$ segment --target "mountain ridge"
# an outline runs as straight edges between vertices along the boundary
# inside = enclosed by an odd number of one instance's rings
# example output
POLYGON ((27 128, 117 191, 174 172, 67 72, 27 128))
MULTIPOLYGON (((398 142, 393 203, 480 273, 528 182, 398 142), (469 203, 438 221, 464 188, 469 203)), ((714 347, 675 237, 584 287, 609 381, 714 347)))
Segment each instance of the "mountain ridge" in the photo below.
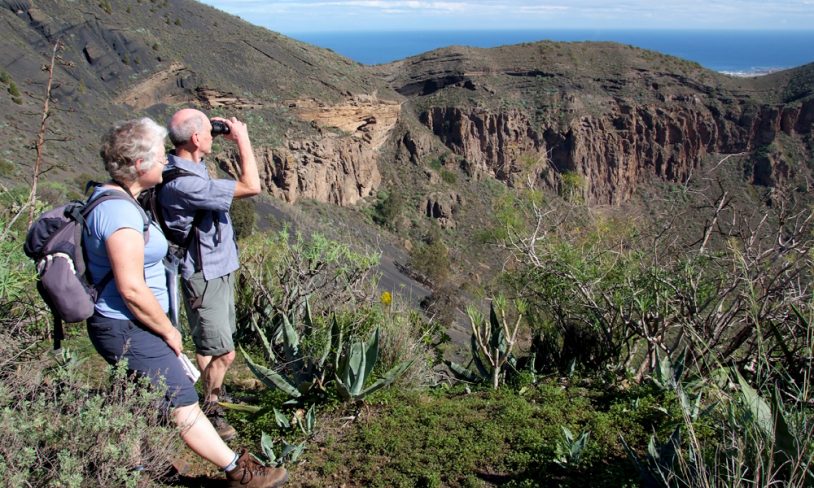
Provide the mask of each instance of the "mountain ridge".
MULTIPOLYGON (((528 184, 596 206, 629 204, 645 186, 685 184, 691 176, 724 160, 729 172, 740 175, 743 187, 805 186, 814 167, 814 63, 755 78, 732 78, 679 58, 616 43, 542 41, 487 49, 453 45, 385 65, 365 66, 327 50, 296 41, 191 0, 92 1, 0 0, 0 32, 11 48, 0 51, 0 60, 10 82, 24 89, 21 97, 0 96, 8 137, 0 144, 1 179, 11 187, 30 178, 31 144, 37 131, 46 74, 42 70, 57 39, 64 43, 56 70, 46 155, 47 179, 72 186, 89 177, 103 177, 96 150, 100 134, 114 121, 145 114, 163 122, 178 106, 196 106, 214 115, 235 115, 248 122, 258 159, 264 191, 281 207, 311 201, 360 209, 357 228, 413 250, 437 223, 450 241, 457 241, 462 257, 483 217, 493 212, 485 185, 497 182, 508 190, 528 184), (402 193, 401 207, 386 230, 369 224, 367 215, 385 196, 402 193)), ((226 145, 217 144, 211 159, 217 171, 235 175, 234 152, 226 145)))

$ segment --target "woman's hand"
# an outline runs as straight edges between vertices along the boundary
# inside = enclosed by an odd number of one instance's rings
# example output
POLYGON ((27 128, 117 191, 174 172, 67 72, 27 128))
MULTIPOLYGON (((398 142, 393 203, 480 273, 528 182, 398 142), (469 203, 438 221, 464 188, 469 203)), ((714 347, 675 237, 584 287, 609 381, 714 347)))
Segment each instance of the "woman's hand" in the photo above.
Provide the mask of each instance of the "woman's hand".
POLYGON ((174 352, 176 356, 180 356, 182 349, 182 337, 179 331, 174 326, 162 337, 168 345, 174 352))

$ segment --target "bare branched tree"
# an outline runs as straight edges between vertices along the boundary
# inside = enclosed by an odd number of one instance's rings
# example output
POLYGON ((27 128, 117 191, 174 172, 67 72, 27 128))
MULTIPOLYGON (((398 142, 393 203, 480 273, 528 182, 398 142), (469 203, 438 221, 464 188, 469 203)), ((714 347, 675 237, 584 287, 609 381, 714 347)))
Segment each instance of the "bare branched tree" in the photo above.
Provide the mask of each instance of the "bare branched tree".
POLYGON ((746 369, 778 362, 792 375, 804 355, 804 331, 793 310, 805 309, 812 296, 811 273, 814 268, 812 226, 814 222, 811 207, 794 202, 793 193, 779 188, 772 189, 772 208, 733 204, 733 197, 720 181, 711 181, 720 191, 699 190, 707 203, 691 209, 692 214, 672 209, 652 227, 631 237, 614 235, 596 238, 574 230, 594 226, 592 211, 553 199, 527 199, 529 227, 508 229, 505 245, 520 264, 518 294, 526 297, 535 313, 563 331, 576 327, 595 333, 595 363, 634 373, 635 380, 642 380, 656 365, 659 352, 669 354, 687 348, 689 356, 703 371, 734 364, 746 369), (700 231, 700 236, 693 240, 691 233, 700 231), (757 356, 769 361, 754 361, 757 356), (700 227, 690 221, 704 222, 700 227))

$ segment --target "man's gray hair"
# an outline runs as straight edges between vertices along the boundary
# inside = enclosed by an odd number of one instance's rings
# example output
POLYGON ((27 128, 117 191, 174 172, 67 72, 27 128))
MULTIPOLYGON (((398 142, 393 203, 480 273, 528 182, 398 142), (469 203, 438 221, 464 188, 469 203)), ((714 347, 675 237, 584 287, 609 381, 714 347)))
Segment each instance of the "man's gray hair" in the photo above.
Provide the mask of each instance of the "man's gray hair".
POLYGON ((140 169, 144 171, 150 170, 156 162, 154 154, 159 147, 163 151, 164 140, 167 135, 167 130, 148 117, 116 123, 103 137, 100 155, 107 171, 113 180, 122 183, 128 183, 136 180, 138 176, 135 166, 136 160, 142 159, 140 169))
POLYGON ((168 124, 170 142, 176 147, 180 146, 188 142, 194 133, 199 132, 203 129, 203 124, 205 116, 201 114, 196 114, 177 124, 176 125, 168 124))

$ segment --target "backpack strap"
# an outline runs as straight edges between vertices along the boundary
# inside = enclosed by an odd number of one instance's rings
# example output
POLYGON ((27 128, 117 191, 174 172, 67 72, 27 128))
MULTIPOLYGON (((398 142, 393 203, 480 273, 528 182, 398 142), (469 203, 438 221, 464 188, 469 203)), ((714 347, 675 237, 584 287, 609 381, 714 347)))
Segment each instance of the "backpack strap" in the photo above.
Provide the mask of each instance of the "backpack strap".
MULTIPOLYGON (((135 199, 131 196, 115 190, 106 190, 93 200, 89 200, 81 212, 74 207, 72 215, 81 225, 77 226, 77 233, 81 233, 86 226, 86 219, 97 206, 105 201, 116 199, 130 201, 138 209, 143 221, 143 227, 142 232, 144 236, 145 244, 149 241, 149 229, 150 219, 135 199)), ((89 275, 85 275, 88 283, 97 291, 97 297, 113 278, 112 270, 107 272, 98 283, 94 284, 89 275)), ((86 273, 86 252, 83 244, 80 252, 75 254, 76 267, 78 273, 86 273)), ((81 235, 77 235, 75 242, 82 243, 81 235)))
POLYGON ((150 199, 149 205, 151 213, 158 222, 165 236, 174 244, 182 249, 183 253, 179 258, 186 254, 194 241, 196 241, 199 260, 202 253, 199 227, 207 213, 212 213, 215 221, 214 211, 208 211, 201 209, 196 210, 192 221, 190 225, 190 230, 184 237, 182 242, 177 242, 170 237, 175 233, 167 225, 163 215, 163 211, 157 201, 157 195, 165 185, 180 177, 199 177, 197 174, 178 167, 173 167, 162 173, 162 183, 156 186, 155 191, 155 198, 150 199))

